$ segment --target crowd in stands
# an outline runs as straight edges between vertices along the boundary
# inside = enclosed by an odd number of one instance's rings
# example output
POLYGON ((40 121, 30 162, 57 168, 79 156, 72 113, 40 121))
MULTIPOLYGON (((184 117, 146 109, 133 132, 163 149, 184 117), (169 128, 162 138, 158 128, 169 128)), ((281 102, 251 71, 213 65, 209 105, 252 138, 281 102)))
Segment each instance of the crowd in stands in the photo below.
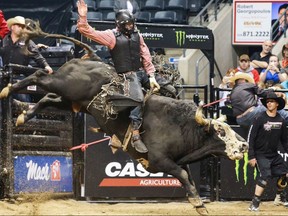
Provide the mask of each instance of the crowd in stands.
MULTIPOLYGON (((288 98, 288 43, 284 44, 283 43, 281 55, 279 57, 271 53, 273 46, 273 41, 267 40, 263 42, 261 51, 253 53, 250 58, 248 54, 243 54, 239 56, 239 66, 235 68, 229 68, 222 80, 222 82, 218 88, 224 89, 229 88, 233 90, 235 86, 235 75, 242 77, 244 73, 246 77, 246 82, 256 84, 253 91, 257 88, 255 92, 256 97, 257 95, 258 88, 263 90, 268 89, 278 90, 283 89, 287 89, 287 93, 280 93, 284 99, 288 98), (251 79, 247 80, 247 74, 251 79)), ((230 97, 231 91, 221 91, 221 98, 224 99, 220 102, 220 106, 223 111, 222 113, 225 115, 232 115, 235 117, 238 117, 232 112, 227 111, 227 103, 228 105, 232 102, 230 97)))

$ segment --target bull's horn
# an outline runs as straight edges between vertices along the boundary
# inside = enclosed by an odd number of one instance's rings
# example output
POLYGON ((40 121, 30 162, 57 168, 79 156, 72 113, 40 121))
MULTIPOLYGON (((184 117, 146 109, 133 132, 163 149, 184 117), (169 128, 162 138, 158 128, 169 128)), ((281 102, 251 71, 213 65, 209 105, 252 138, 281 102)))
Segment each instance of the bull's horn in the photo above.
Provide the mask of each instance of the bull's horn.
POLYGON ((225 115, 220 115, 220 117, 215 120, 217 120, 223 122, 227 121, 227 116, 225 115))
POLYGON ((203 115, 203 111, 202 113, 203 108, 202 106, 198 106, 196 111, 195 118, 196 122, 201 125, 208 125, 209 123, 209 122, 203 115))

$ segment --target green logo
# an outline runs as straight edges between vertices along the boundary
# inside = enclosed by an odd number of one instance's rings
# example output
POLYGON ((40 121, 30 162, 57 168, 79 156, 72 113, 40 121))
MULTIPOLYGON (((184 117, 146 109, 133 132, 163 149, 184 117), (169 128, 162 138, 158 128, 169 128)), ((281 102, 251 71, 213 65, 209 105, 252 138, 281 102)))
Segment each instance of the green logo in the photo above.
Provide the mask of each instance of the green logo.
MULTIPOLYGON (((248 179, 248 153, 244 153, 244 159, 243 157, 244 163, 242 168, 243 170, 243 177, 244 183, 246 186, 248 179)), ((240 165, 240 161, 238 160, 236 160, 235 163, 235 172, 237 181, 239 182, 240 165)), ((257 170, 258 169, 254 168, 254 179, 256 178, 257 174, 257 170)))
POLYGON ((182 46, 185 44, 186 32, 184 31, 175 31, 176 35, 176 41, 177 45, 182 46))

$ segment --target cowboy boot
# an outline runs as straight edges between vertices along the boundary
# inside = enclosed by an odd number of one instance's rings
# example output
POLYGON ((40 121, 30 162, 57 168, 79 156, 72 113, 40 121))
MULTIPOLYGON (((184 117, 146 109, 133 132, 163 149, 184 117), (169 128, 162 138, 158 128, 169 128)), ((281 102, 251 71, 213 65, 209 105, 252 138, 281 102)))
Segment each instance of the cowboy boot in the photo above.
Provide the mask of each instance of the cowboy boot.
POLYGON ((132 124, 133 128, 132 137, 132 145, 135 149, 137 151, 140 153, 147 153, 148 151, 148 150, 145 145, 142 141, 139 133, 139 126, 138 124, 133 122, 132 124))

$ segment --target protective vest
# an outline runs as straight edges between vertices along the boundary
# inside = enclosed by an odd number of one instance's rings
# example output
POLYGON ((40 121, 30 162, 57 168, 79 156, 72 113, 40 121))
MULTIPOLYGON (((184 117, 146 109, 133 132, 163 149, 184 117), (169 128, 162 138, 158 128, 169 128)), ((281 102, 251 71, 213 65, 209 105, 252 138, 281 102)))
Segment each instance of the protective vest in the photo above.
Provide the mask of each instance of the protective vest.
POLYGON ((114 64, 117 73, 122 73, 131 71, 135 71, 140 70, 138 69, 142 67, 140 52, 140 40, 139 33, 136 31, 132 33, 130 38, 128 38, 120 32, 116 32, 114 33, 116 38, 116 44, 114 48, 110 51, 114 64))

